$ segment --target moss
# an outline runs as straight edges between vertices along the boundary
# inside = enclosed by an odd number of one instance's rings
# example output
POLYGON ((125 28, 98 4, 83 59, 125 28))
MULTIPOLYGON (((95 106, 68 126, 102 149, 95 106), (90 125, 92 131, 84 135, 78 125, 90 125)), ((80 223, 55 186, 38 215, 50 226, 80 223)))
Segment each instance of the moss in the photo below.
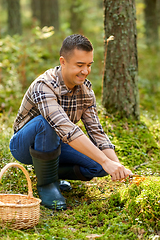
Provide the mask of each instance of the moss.
POLYGON ((160 179, 157 177, 148 177, 138 185, 134 183, 133 183, 123 190, 121 192, 122 202, 124 205, 124 209, 128 214, 131 222, 134 224, 139 223, 137 224, 143 225, 146 229, 151 228, 158 231, 160 228, 160 193, 159 189, 160 183, 160 179))

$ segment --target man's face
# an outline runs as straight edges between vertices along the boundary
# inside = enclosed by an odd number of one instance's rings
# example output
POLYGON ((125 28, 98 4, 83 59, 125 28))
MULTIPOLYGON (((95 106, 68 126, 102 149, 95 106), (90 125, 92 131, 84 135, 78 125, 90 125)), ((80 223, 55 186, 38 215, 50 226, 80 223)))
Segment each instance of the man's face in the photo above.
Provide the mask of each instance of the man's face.
POLYGON ((75 85, 82 85, 87 77, 91 71, 91 66, 93 62, 93 51, 88 52, 86 51, 75 49, 74 49, 71 55, 66 59, 62 56, 60 58, 60 62, 62 69, 62 76, 65 84, 69 89, 73 89, 75 85))

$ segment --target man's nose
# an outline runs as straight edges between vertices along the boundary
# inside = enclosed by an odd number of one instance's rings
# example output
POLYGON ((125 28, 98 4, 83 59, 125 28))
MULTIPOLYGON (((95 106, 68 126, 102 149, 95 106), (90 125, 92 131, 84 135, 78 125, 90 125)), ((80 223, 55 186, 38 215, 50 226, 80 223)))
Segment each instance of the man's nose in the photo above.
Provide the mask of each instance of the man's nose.
POLYGON ((87 75, 89 72, 90 71, 86 68, 83 68, 81 72, 82 74, 87 75))

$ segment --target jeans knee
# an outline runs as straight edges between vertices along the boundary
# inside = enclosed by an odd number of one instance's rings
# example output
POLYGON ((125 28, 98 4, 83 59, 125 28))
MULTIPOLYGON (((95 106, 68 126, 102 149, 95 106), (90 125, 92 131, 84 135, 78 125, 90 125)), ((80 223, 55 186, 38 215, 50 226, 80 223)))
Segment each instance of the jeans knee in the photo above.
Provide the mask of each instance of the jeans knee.
POLYGON ((91 167, 91 166, 88 168, 80 167, 80 169, 82 173, 85 177, 91 178, 96 177, 103 177, 109 174, 104 170, 100 164, 96 163, 97 164, 93 164, 95 165, 91 167))
POLYGON ((102 167, 101 170, 98 171, 97 176, 98 177, 103 177, 108 175, 108 174, 102 167))
POLYGON ((44 117, 40 115, 41 116, 36 117, 35 121, 38 121, 38 123, 36 123, 36 131, 35 144, 35 148, 40 149, 42 150, 41 147, 39 146, 43 143, 44 148, 43 150, 45 151, 51 151, 57 148, 60 144, 60 139, 56 132, 50 125, 44 117))
POLYGON ((109 174, 103 169, 101 165, 98 165, 98 166, 94 174, 96 178, 97 177, 103 177, 109 174))
POLYGON ((47 132, 50 132, 51 131, 51 127, 44 117, 41 115, 40 115, 36 117, 36 123, 37 121, 36 127, 36 131, 39 132, 45 132, 43 131, 47 132))
POLYGON ((58 137, 57 133, 55 131, 50 125, 45 118, 41 115, 40 114, 37 118, 36 116, 36 121, 38 121, 38 124, 36 126, 37 133, 42 133, 47 134, 45 135, 49 137, 50 136, 58 137))

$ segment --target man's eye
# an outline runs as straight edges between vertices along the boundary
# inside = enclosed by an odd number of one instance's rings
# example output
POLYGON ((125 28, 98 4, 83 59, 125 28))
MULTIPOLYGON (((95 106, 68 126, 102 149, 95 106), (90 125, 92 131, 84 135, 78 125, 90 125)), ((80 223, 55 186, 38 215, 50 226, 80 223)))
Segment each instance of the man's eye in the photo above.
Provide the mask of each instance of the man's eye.
POLYGON ((82 65, 78 65, 78 67, 82 67, 82 65))

